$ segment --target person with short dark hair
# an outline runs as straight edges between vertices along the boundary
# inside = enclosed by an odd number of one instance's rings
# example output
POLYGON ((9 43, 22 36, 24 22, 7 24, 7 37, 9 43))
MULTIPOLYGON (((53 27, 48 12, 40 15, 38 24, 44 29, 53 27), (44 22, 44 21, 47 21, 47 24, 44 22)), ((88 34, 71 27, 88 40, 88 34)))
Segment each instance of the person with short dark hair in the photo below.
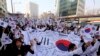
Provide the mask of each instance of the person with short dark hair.
POLYGON ((72 43, 69 45, 68 51, 72 51, 76 49, 76 45, 72 43))
MULTIPOLYGON (((3 32, 3 28, 4 27, 0 26, 0 41, 2 37, 3 32)), ((1 40, 0 42, 0 48, 2 44, 1 45, 1 40)))
POLYGON ((23 45, 23 41, 22 43, 21 39, 17 39, 15 40, 15 44, 16 45, 12 44, 7 45, 4 55, 7 56, 25 56, 26 55, 28 51, 33 54, 34 54, 34 50, 32 49, 33 43, 30 44, 32 45, 23 45))
POLYGON ((94 37, 94 40, 91 42, 90 41, 86 42, 83 43, 82 47, 80 47, 76 49, 75 48, 74 50, 75 46, 74 44, 70 44, 69 47, 69 55, 74 56, 72 55, 77 54, 81 56, 97 56, 97 53, 96 53, 99 48, 100 44, 100 36, 98 37, 94 37), (91 43, 94 42, 93 45, 91 43))
POLYGON ((75 54, 72 56, 79 56, 81 55, 75 54))
POLYGON ((100 56, 100 45, 97 53, 98 56, 100 56))

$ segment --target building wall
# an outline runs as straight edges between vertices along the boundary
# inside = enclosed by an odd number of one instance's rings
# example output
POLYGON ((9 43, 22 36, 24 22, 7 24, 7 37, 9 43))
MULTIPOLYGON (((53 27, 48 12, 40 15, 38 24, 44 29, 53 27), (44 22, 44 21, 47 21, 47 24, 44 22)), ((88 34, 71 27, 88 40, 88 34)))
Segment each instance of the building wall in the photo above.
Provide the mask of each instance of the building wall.
POLYGON ((39 18, 38 17, 38 5, 34 3, 30 3, 30 11, 31 17, 39 18))
POLYGON ((30 2, 28 3, 27 4, 26 8, 26 12, 25 12, 27 17, 32 18, 38 18, 38 5, 34 3, 30 2))
POLYGON ((95 9, 87 10, 85 13, 85 15, 100 15, 100 7, 99 9, 95 9))
POLYGON ((60 8, 59 9, 60 13, 59 11, 60 16, 64 16, 75 15, 76 13, 76 11, 77 7, 76 9, 77 5, 77 0, 72 0, 74 1, 70 0, 60 0, 60 4, 59 2, 60 6, 59 5, 60 8))
POLYGON ((55 4, 56 12, 56 16, 59 16, 59 1, 61 0, 55 0, 55 4))
POLYGON ((6 0, 0 0, 0 17, 6 16, 7 12, 7 9, 6 0))
POLYGON ((79 16, 84 15, 85 9, 85 1, 83 0, 78 0, 77 3, 78 1, 77 8, 77 14, 75 15, 79 16))
POLYGON ((59 4, 58 2, 59 6, 58 5, 59 10, 58 8, 59 13, 59 16, 74 16, 83 15, 84 14, 84 10, 85 2, 84 0, 59 0, 59 4))
POLYGON ((24 18, 24 14, 20 13, 8 13, 8 17, 20 18, 24 18))

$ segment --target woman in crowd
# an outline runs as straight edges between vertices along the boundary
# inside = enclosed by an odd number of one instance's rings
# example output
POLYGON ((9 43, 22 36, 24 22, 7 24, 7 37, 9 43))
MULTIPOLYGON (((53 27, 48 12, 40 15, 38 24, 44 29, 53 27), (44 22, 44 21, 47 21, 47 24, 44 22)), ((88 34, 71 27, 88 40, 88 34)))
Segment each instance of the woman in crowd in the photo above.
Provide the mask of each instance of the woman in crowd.
POLYGON ((83 43, 81 47, 77 48, 76 49, 76 45, 72 43, 73 44, 70 44, 68 49, 69 53, 68 55, 71 56, 77 55, 80 56, 78 55, 83 56, 97 56, 97 52, 99 48, 100 44, 100 36, 96 36, 94 37, 92 42, 90 41, 86 42, 85 43, 83 39, 82 41, 83 43))
POLYGON ((7 48, 5 50, 3 46, 3 48, 1 56, 25 56, 26 55, 28 51, 32 53, 33 54, 34 54, 34 50, 32 49, 33 43, 31 41, 31 45, 23 45, 23 41, 22 43, 21 39, 16 39, 15 42, 15 44, 9 44, 5 47, 7 48))

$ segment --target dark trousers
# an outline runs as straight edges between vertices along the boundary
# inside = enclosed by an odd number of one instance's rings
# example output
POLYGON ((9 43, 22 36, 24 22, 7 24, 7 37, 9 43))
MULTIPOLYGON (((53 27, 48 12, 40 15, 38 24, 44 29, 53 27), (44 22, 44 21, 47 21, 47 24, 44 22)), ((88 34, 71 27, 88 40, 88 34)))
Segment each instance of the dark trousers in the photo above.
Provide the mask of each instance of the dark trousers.
MULTIPOLYGON (((0 26, 0 40, 1 40, 2 35, 3 31, 3 27, 0 26)), ((0 46, 1 46, 1 42, 0 42, 0 46)))

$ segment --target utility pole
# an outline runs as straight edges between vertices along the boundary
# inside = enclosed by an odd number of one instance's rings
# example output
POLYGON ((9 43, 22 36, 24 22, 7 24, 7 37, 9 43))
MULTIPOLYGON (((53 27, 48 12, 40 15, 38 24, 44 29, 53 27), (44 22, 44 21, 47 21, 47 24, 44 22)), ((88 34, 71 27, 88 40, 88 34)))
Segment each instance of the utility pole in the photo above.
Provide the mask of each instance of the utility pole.
POLYGON ((14 12, 13 7, 13 1, 11 0, 11 3, 12 13, 14 12))

